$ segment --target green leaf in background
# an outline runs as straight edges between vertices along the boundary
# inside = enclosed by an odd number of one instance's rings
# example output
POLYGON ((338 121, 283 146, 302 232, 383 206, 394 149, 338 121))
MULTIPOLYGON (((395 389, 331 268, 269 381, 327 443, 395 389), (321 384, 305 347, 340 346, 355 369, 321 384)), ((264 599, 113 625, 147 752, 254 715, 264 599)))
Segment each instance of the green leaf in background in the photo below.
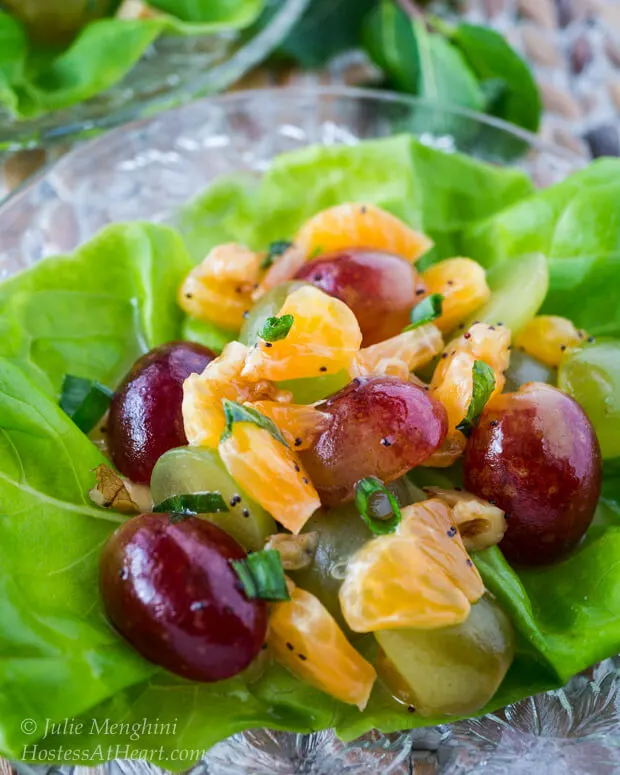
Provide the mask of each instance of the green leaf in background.
POLYGON ((401 91, 410 92, 417 87, 420 67, 417 40, 413 26, 404 12, 391 0, 380 0, 368 14, 363 24, 362 42, 367 52, 373 61, 387 76, 388 84, 401 91))
POLYGON ((135 223, 110 226, 73 254, 42 261, 28 271, 11 278, 0 286, 0 354, 19 364, 51 395, 59 392, 66 373, 114 386, 142 352, 163 342, 179 338, 183 315, 176 303, 176 289, 192 265, 179 234, 166 227, 135 223))
POLYGON ((154 40, 164 33, 187 35, 203 35, 225 30, 239 29, 248 26, 260 13, 265 0, 158 0, 152 4, 166 12, 159 17, 136 20, 122 20, 114 18, 96 19, 87 24, 64 50, 51 49, 32 42, 28 50, 24 49, 25 28, 7 13, 0 11, 0 100, 17 118, 32 118, 47 112, 65 108, 91 97, 113 86, 134 66, 154 40))
POLYGON ((620 197, 620 159, 602 159, 556 185, 539 192, 497 215, 469 227, 465 230, 462 249, 487 268, 529 252, 540 252, 547 256, 550 276, 550 288, 541 312, 569 317, 577 327, 595 335, 620 336, 620 306, 617 302, 618 278, 620 274, 620 212, 617 205, 620 197))
POLYGON ((442 35, 429 32, 422 21, 414 21, 413 25, 417 39, 420 71, 416 94, 440 104, 461 106, 477 111, 482 110, 485 102, 483 93, 474 75, 461 55, 442 35))
POLYGON ((11 85, 23 77, 28 48, 27 36, 23 27, 19 22, 0 10, 0 104, 4 104, 11 112, 16 110, 18 101, 11 85))
POLYGON ((540 121, 542 106, 539 92, 529 67, 500 34, 490 28, 466 24, 458 24, 449 39, 461 52, 479 80, 487 99, 486 112, 531 131, 537 131, 540 121))
POLYGON ((384 69, 388 77, 401 89, 444 105, 455 105, 480 111, 484 106, 484 96, 473 73, 459 52, 442 35, 429 32, 424 22, 417 19, 412 20, 390 0, 382 0, 381 4, 371 12, 364 26, 364 40, 368 51, 378 66, 384 69))
MULTIPOLYGON (((385 73, 389 83, 396 88, 440 103, 486 112, 533 131, 538 128, 541 112, 541 99, 529 67, 500 34, 488 28, 465 24, 453 27, 437 17, 425 17, 420 10, 410 16, 392 0, 382 0, 368 15, 364 24, 362 41, 370 57, 385 73)), ((516 146, 504 149, 506 153, 516 150, 516 146)))
POLYGON ((377 0, 312 0, 306 12, 279 48, 279 53, 288 58, 292 58, 302 66, 309 68, 317 68, 325 64, 330 58, 344 50, 358 47, 363 17, 375 4, 377 0))

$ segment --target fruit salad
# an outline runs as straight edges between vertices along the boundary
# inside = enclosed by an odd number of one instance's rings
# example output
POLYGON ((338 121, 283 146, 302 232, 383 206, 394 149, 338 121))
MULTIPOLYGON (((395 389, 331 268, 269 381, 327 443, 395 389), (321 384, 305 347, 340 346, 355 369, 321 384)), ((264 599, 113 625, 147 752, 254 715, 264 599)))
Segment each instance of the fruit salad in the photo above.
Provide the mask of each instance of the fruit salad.
POLYGON ((71 255, 50 258, 0 285, 0 671, 0 753, 18 759, 33 745, 49 763, 62 742, 78 763, 136 755, 179 771, 190 764, 175 758, 178 748, 200 751, 236 732, 264 727, 301 733, 333 727, 347 741, 374 729, 390 732, 484 714, 539 692, 560 687, 575 674, 620 651, 620 329, 617 301, 618 255, 608 248, 613 219, 600 232, 584 217, 579 241, 570 235, 584 190, 602 216, 620 161, 603 161, 539 193, 522 173, 443 153, 404 136, 347 147, 312 148, 279 157, 261 179, 222 179, 176 217, 176 227, 139 223, 112 225, 71 255), (119 732, 124 747, 116 753, 105 739, 105 720, 166 724, 169 734, 119 732), (67 715, 83 725, 81 735, 60 725, 67 715), (37 735, 24 731, 23 718, 36 721, 37 735), (61 732, 45 736, 46 718, 61 732))
POLYGON ((566 351, 577 352, 594 340, 563 316, 533 316, 515 332, 496 317, 485 269, 470 257, 449 257, 420 270, 419 263, 434 241, 374 204, 346 202, 315 213, 293 236, 257 252, 240 243, 217 244, 178 286, 178 305, 192 318, 239 332, 218 354, 204 345, 180 341, 161 345, 140 358, 113 394, 102 440, 120 487, 149 486, 153 507, 130 518, 111 536, 101 555, 100 587, 105 610, 113 626, 147 660, 192 681, 217 682, 276 662, 301 681, 363 712, 376 685, 421 717, 448 717, 477 712, 491 701, 513 662, 515 634, 511 619, 484 582, 474 561, 477 552, 496 545, 517 567, 561 562, 580 543, 593 519, 601 491, 602 465, 597 433, 577 400, 540 378, 507 388, 513 347, 540 367, 558 368, 566 351), (441 470, 451 487, 424 486, 425 476, 441 470))

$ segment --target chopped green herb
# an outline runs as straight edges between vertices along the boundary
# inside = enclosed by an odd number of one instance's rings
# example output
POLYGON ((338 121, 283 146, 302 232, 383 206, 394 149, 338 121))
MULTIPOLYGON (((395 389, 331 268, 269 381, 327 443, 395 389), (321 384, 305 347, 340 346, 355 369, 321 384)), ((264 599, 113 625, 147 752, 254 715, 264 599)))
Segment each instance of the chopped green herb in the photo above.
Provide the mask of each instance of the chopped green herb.
POLYGON ((198 493, 180 494, 167 498, 152 509, 157 513, 170 513, 172 522, 180 521, 182 518, 199 514, 206 514, 228 512, 229 508, 219 492, 202 492, 198 493))
POLYGON ((495 388, 496 384, 495 376, 492 368, 482 360, 476 360, 472 369, 473 377, 473 389, 472 398, 468 408, 466 416, 455 428, 462 432, 466 437, 470 436, 478 421, 489 399, 495 388))
POLYGON ((243 586, 246 596, 250 599, 260 599, 270 601, 286 601, 290 599, 280 553, 276 550, 262 550, 248 555, 245 559, 230 561, 243 586))
POLYGON ((323 248, 319 245, 312 250, 307 259, 308 260, 312 260, 315 258, 319 257, 324 252, 323 248))
POLYGON ((97 424, 108 409, 113 396, 115 392, 98 382, 67 374, 64 379, 59 404, 64 411, 84 433, 90 432, 97 424))
POLYGON ((355 503, 362 517, 373 533, 380 535, 392 533, 396 530, 402 519, 400 508, 397 500, 381 480, 375 477, 371 476, 358 481, 355 487, 355 503), (387 497, 393 512, 392 516, 388 518, 382 518, 375 516, 371 513, 371 499, 376 493, 381 493, 387 497))
POLYGON ((267 318, 259 334, 260 337, 267 342, 272 342, 279 341, 286 338, 294 322, 294 316, 287 314, 280 317, 272 316, 267 318))
POLYGON ((222 403, 226 421, 226 426, 220 441, 225 441, 231 436, 234 423, 252 423, 263 429, 268 431, 276 440, 287 446, 288 445, 285 439, 275 423, 264 415, 255 409, 227 399, 222 399, 222 403))
POLYGON ((261 269, 267 269, 274 263, 275 259, 283 255, 287 250, 293 246, 293 242, 284 240, 278 240, 270 243, 267 254, 261 264, 261 269))
POLYGON ((432 322, 441 316, 443 308, 444 295, 436 293, 429 296, 424 299, 412 309, 410 316, 411 323, 402 331, 409 331, 428 323, 432 322))

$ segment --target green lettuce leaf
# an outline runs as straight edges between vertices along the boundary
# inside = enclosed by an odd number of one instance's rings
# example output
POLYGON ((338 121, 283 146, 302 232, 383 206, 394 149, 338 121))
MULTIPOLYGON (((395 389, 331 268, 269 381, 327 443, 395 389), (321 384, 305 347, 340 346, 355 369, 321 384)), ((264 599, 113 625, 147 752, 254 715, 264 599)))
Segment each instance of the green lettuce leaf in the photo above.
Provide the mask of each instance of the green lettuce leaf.
POLYGON ((192 265, 184 245, 177 233, 167 227, 136 223, 110 226, 72 254, 42 261, 31 269, 8 280, 0 286, 0 355, 9 358, 20 365, 51 393, 59 392, 65 373, 97 381, 113 387, 142 352, 166 341, 180 338, 183 315, 176 304, 176 292, 179 284, 192 265))
POLYGON ((125 519, 121 515, 92 506, 86 494, 95 482, 91 470, 106 460, 49 396, 33 384, 18 367, 0 357, 0 565, 0 747, 4 753, 19 757, 22 746, 32 739, 20 726, 24 719, 34 719, 42 734, 46 719, 77 715, 120 691, 148 678, 155 671, 117 637, 103 617, 98 590, 98 554, 109 534, 125 519))
POLYGON ((594 335, 620 336, 620 307, 617 302, 617 279, 620 275, 620 211, 617 205, 620 194, 620 159, 603 159, 572 175, 561 183, 535 194, 498 214, 468 227, 465 231, 462 246, 465 252, 487 267, 529 252, 541 252, 548 257, 550 276, 550 290, 541 312, 569 317, 579 327, 594 335))
POLYGON ((162 34, 201 35, 247 27, 257 18, 264 4, 262 0, 155 0, 151 4, 164 13, 160 16, 138 20, 98 19, 87 24, 69 46, 60 52, 28 45, 24 27, 6 12, 0 11, 0 102, 17 118, 34 118, 47 112, 63 109, 101 93, 115 84, 135 65, 150 45, 162 34))
POLYGON ((259 183, 248 177, 235 176, 223 179, 181 211, 174 222, 188 241, 193 257, 198 260, 218 241, 233 240, 243 242, 257 250, 265 249, 272 241, 292 238, 304 221, 322 209, 348 201, 369 202, 388 210, 413 227, 429 233, 438 245, 431 256, 446 257, 458 253, 461 234, 469 222, 484 219, 531 194, 533 186, 525 174, 516 169, 494 167, 459 154, 446 154, 425 145, 409 135, 401 135, 389 138, 368 141, 355 146, 310 147, 278 157, 259 183))

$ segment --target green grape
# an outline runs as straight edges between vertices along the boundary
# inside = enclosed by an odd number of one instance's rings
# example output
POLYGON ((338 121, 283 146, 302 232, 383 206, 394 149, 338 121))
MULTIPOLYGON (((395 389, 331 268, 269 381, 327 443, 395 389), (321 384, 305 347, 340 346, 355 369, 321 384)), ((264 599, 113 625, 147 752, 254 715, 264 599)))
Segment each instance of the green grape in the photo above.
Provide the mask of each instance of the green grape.
MULTIPOLYGON (((318 536, 318 545, 312 565, 304 570, 291 572, 291 576, 297 585, 315 595, 331 613, 345 631, 349 630, 341 614, 338 593, 343 580, 347 562, 352 555, 374 536, 364 521, 353 502, 333 509, 322 509, 316 512, 306 524, 303 532, 316 532, 318 536)), ((388 488, 396 497, 400 505, 404 506, 424 498, 424 494, 403 477, 389 484, 388 488)), ((386 496, 372 501, 372 508, 374 516, 386 516, 392 511, 386 496)))
POLYGON ((539 310, 546 296, 549 283, 548 262, 542 253, 532 253, 505 261, 490 270, 487 275, 487 281, 491 290, 491 296, 486 304, 478 310, 465 325, 470 326, 475 320, 491 324, 501 323, 511 330, 513 334, 519 331, 539 310))
POLYGON ((513 349, 511 353, 510 365, 506 373, 506 381, 505 392, 512 392, 516 391, 523 385, 529 382, 543 382, 556 386, 557 374, 554 369, 533 358, 526 353, 513 349))
POLYGON ((351 380, 350 376, 346 371, 342 370, 336 373, 321 376, 298 379, 288 380, 277 383, 280 389, 291 391, 293 395, 293 402, 301 404, 310 404, 324 399, 336 393, 347 385, 351 380))
POLYGON ((276 525, 272 517, 257 503, 248 496, 228 473, 216 451, 204 448, 181 447, 167 452, 161 457, 154 468, 151 480, 151 493, 155 505, 174 495, 210 491, 218 491, 230 507, 230 512, 203 515, 209 520, 228 533, 246 548, 255 551, 263 548, 267 537, 276 532, 276 525), (234 496, 239 496, 240 500, 233 504, 234 496))
POLYGON ((459 625, 431 630, 414 629, 376 631, 375 636, 382 650, 375 664, 380 676, 398 698, 413 705, 420 716, 466 715, 478 711, 493 697, 512 662, 514 654, 514 633, 510 619, 493 599, 487 595, 473 605, 467 619, 459 625))
POLYGON ((557 385, 576 400, 582 406, 593 425, 599 441, 603 458, 614 458, 620 456, 620 341, 605 341, 568 352, 560 365, 557 385))
POLYGON ((307 284, 299 281, 288 281, 277 286, 268 291, 261 297, 250 311, 248 316, 243 325, 239 337, 240 341, 246 345, 251 346, 255 344, 267 318, 278 315, 288 295, 307 284))

